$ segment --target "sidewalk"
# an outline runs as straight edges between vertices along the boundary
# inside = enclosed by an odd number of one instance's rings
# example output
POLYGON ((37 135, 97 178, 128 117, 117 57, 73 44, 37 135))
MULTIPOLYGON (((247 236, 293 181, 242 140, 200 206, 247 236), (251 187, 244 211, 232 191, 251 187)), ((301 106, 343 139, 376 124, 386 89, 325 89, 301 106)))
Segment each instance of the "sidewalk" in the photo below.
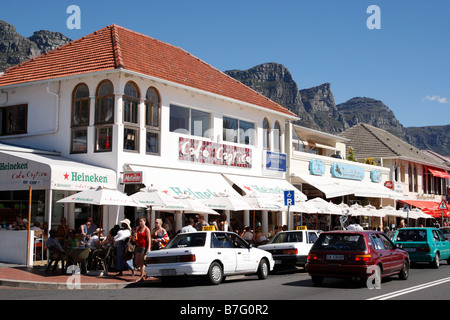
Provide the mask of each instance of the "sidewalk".
MULTIPOLYGON (((139 276, 132 276, 130 271, 124 272, 123 276, 118 277, 116 272, 111 272, 105 276, 93 275, 93 273, 86 275, 62 275, 60 268, 53 272, 45 273, 45 266, 40 266, 30 267, 1 263, 0 261, 0 287, 26 288, 29 289, 60 289, 71 290, 76 284, 78 289, 122 289, 128 286, 137 285, 135 282, 139 276)), ((155 278, 150 278, 143 282, 144 284, 160 280, 155 278)), ((136 274, 140 274, 138 271, 136 274)))

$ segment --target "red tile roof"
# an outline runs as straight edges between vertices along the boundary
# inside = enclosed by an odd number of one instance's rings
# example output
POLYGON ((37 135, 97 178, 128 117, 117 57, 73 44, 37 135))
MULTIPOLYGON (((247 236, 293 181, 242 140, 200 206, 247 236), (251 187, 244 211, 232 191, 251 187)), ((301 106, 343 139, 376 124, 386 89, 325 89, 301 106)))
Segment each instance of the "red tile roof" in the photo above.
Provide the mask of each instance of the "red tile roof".
POLYGON ((58 78, 62 77, 122 68, 128 70, 223 96, 255 105, 292 116, 297 116, 285 108, 262 95, 182 49, 150 37, 116 25, 111 25, 93 33, 7 70, 0 78, 0 87, 4 86, 58 78))

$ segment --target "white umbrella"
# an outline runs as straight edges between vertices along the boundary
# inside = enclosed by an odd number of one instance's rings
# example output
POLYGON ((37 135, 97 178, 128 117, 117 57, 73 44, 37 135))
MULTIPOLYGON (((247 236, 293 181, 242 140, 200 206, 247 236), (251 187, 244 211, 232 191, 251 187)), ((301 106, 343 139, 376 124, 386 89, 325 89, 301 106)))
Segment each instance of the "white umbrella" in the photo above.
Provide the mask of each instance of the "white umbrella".
POLYGON ((183 210, 187 207, 181 202, 169 195, 165 192, 159 190, 152 187, 143 188, 139 190, 139 191, 129 196, 143 205, 148 206, 156 210, 183 210))
POLYGON ((80 203, 96 205, 104 205, 125 206, 142 207, 146 207, 127 195, 117 190, 103 188, 99 187, 100 188, 94 189, 94 188, 77 193, 57 201, 59 203, 80 203))
MULTIPOLYGON (((184 206, 184 209, 181 210, 185 212, 186 213, 203 213, 216 215, 220 215, 220 214, 212 209, 208 208, 202 201, 198 200, 195 198, 190 197, 187 195, 184 194, 180 195, 174 196, 174 198, 181 202, 184 206)), ((170 209, 165 209, 168 210, 170 209)))
POLYGON ((322 213, 329 214, 333 214, 342 215, 342 209, 341 209, 336 205, 321 198, 317 197, 315 198, 307 201, 305 202, 311 205, 317 209, 321 209, 322 213))
POLYGON ((381 211, 376 209, 377 208, 373 206, 369 204, 369 205, 364 206, 363 211, 363 212, 367 212, 364 215, 376 217, 381 217, 381 218, 385 217, 386 214, 385 213, 381 211))
POLYGON ((206 200, 201 200, 206 207, 210 209, 230 210, 232 211, 249 210, 253 208, 251 205, 244 201, 241 197, 231 196, 225 192, 224 193, 220 193, 206 200))
POLYGON ((242 199, 251 206, 251 209, 256 210, 278 211, 282 208, 278 203, 278 202, 270 198, 263 197, 255 193, 250 193, 252 194, 245 195, 242 199))
POLYGON ((123 206, 142 207, 146 207, 127 195, 117 190, 98 187, 100 188, 94 189, 94 188, 77 193, 57 201, 59 203, 81 203, 86 204, 97 205, 101 206, 100 228, 102 226, 103 218, 103 205, 123 206))

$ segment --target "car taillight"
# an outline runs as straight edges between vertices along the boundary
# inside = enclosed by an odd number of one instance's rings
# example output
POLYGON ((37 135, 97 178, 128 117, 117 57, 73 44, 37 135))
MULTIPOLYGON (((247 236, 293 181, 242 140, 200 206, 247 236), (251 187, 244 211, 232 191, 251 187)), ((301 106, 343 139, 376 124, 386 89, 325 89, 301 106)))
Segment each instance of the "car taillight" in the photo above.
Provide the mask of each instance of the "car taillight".
POLYGON ((282 250, 283 254, 288 254, 286 255, 294 254, 294 255, 298 254, 298 250, 296 249, 284 249, 282 250))
POLYGON ((180 262, 195 262, 196 260, 196 259, 195 255, 182 255, 184 256, 180 256, 180 262))
POLYGON ((308 262, 314 261, 318 261, 316 260, 318 259, 316 254, 309 254, 307 258, 308 262))
POLYGON ((367 255, 355 255, 355 261, 360 262, 367 262, 371 260, 372 256, 369 254, 365 254, 367 255))
POLYGON ((421 252, 429 252, 431 251, 430 247, 420 247, 416 249, 418 250, 416 251, 421 252))

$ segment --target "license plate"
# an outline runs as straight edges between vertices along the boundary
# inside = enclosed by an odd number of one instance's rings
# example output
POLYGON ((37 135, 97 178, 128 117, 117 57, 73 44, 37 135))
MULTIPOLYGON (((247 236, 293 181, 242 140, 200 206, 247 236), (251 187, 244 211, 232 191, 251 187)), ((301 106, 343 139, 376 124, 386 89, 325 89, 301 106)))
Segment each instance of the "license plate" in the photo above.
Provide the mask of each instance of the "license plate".
POLYGON ((416 252, 416 248, 404 248, 403 250, 407 252, 416 252))
POLYGON ((160 272, 162 276, 175 276, 176 274, 176 270, 174 269, 161 269, 160 272))
POLYGON ((326 257, 327 260, 344 260, 344 255, 334 254, 327 254, 326 257))

